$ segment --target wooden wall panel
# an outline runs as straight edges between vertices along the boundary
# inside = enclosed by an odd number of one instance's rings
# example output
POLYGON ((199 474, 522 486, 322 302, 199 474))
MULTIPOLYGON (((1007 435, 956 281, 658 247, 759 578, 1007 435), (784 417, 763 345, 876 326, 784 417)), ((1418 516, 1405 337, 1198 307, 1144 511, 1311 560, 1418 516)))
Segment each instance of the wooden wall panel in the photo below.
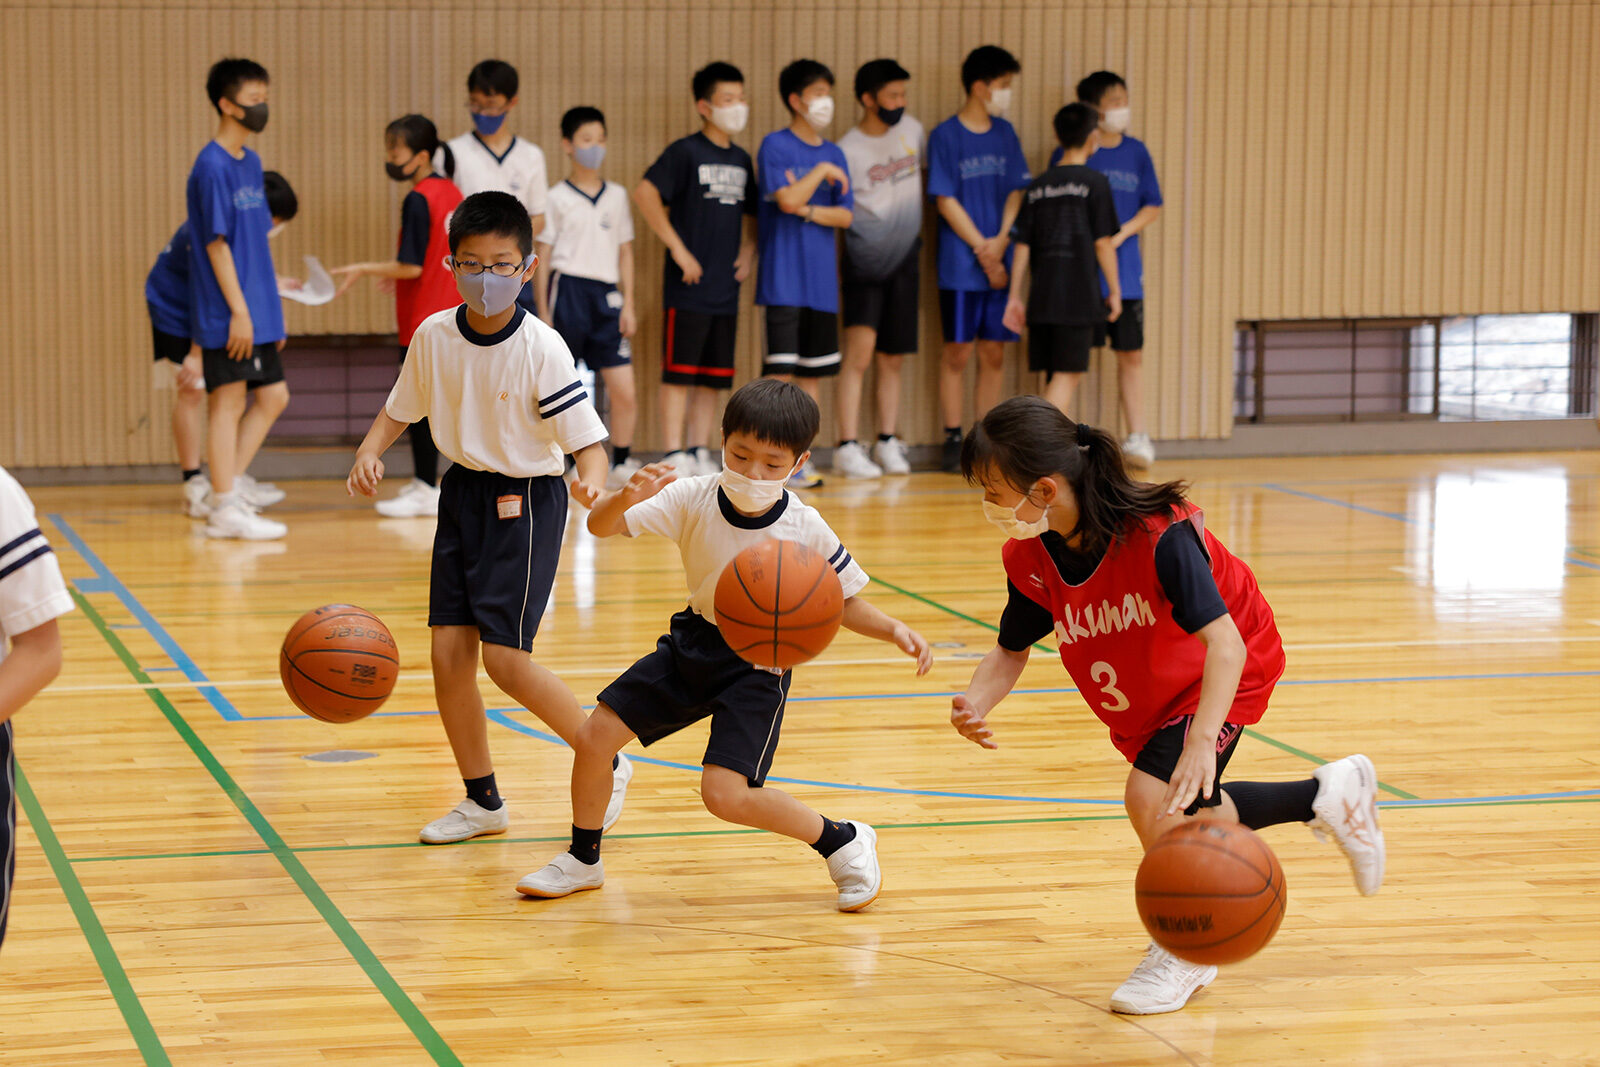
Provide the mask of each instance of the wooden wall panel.
MULTIPOLYGON (((750 150, 784 119, 774 84, 781 65, 804 54, 826 61, 840 78, 837 136, 856 118, 848 86, 861 61, 892 54, 913 71, 912 110, 930 128, 960 105, 959 61, 977 43, 1005 44, 1024 62, 1014 118, 1035 171, 1051 153, 1050 117, 1085 72, 1109 66, 1130 78, 1137 134, 1153 149, 1167 207, 1146 238, 1148 409, 1157 437, 1224 437, 1231 431, 1232 327, 1240 318, 1374 316, 1600 308, 1600 63, 1600 21, 1590 0, 1142 0, 821 0, 801 8, 771 0, 522 0, 332 0, 318 5, 181 3, 174 0, 0 0, 0 207, 6 219, 7 256, 0 257, 0 463, 22 466, 145 464, 170 460, 167 398, 152 392, 142 284, 148 265, 184 214, 183 178, 215 124, 200 85, 209 61, 224 54, 251 54, 273 71, 273 124, 256 145, 267 165, 285 172, 301 195, 302 215, 274 247, 281 270, 295 273, 308 252, 331 264, 390 253, 402 191, 382 175, 381 128, 407 110, 430 114, 448 137, 466 127, 464 72, 491 53, 515 62, 524 78, 516 129, 544 147, 554 180, 563 172, 556 122, 566 106, 592 102, 611 118, 607 177, 631 186, 666 142, 696 126, 687 86, 693 69, 716 57, 739 63, 751 81, 750 150), (76 71, 73 93, 65 92, 51 71, 76 71)), ((924 263, 923 353, 908 376, 904 434, 915 443, 936 441, 938 332, 931 209, 924 263)), ((659 245, 639 223, 640 335, 635 342, 645 395, 640 448, 656 441, 653 387, 660 348, 659 245)), ((367 283, 327 308, 288 307, 294 334, 390 331, 392 302, 367 283)), ((1117 424, 1113 367, 1100 363, 1080 397, 1080 416, 1117 424)), ((744 378, 759 371, 761 328, 747 285, 738 362, 744 378)), ((1018 350, 1008 375, 1015 390, 1031 386, 1018 350)))

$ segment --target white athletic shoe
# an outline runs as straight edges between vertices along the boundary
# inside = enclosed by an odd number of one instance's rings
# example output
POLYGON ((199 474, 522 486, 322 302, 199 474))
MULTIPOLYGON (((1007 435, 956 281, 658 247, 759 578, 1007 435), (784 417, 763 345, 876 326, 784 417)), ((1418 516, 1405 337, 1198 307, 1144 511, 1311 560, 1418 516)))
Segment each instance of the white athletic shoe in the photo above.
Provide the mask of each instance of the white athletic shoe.
POLYGON ((895 475, 909 474, 911 469, 903 442, 896 436, 892 436, 886 441, 880 440, 873 445, 873 458, 886 474, 895 475))
POLYGON ((1330 834, 1349 859, 1359 892, 1366 897, 1377 893, 1383 881, 1386 862, 1386 851, 1377 811, 1377 782, 1374 765, 1367 756, 1356 754, 1316 768, 1313 773, 1320 785, 1312 807, 1316 817, 1309 825, 1317 838, 1325 841, 1330 834))
POLYGON ((617 757, 618 762, 613 771, 613 787, 602 826, 602 831, 609 831, 618 820, 622 812, 628 788, 634 773, 634 767, 628 757, 619 753, 617 757))
POLYGON ((612 466, 607 476, 606 487, 607 491, 616 491, 625 487, 629 479, 643 467, 642 463, 630 457, 622 463, 612 466))
POLYGON ((438 514, 440 489, 414 478, 393 498, 377 502, 376 511, 388 518, 434 517, 438 514))
POLYGON ((1142 433, 1129 434, 1122 444, 1122 451, 1127 465, 1140 470, 1149 468, 1155 462, 1155 450, 1148 434, 1142 433))
POLYGON ((820 487, 823 483, 823 478, 817 471, 813 462, 808 459, 803 467, 793 473, 787 481, 787 487, 791 489, 812 489, 820 487))
POLYGON ((722 463, 720 457, 713 456, 712 452, 706 446, 693 449, 694 469, 694 476, 719 475, 722 469, 722 463))
POLYGON ((882 878, 876 851, 876 832, 870 825, 850 820, 850 824, 856 828, 856 837, 827 858, 829 873, 838 888, 837 909, 844 912, 859 911, 872 903, 880 894, 882 878))
POLYGON ((682 449, 665 454, 660 462, 672 468, 678 478, 682 479, 697 476, 697 458, 690 452, 682 449))
POLYGON ((509 810, 506 804, 493 811, 485 810, 468 796, 449 813, 425 826, 419 833, 419 840, 426 844, 444 844, 464 841, 478 836, 493 835, 506 832, 509 826, 509 810))
POLYGON ((516 890, 524 896, 543 898, 559 898, 579 891, 598 889, 604 884, 603 859, 598 859, 593 865, 582 862, 568 852, 562 852, 544 867, 523 877, 516 885, 516 890))
POLYGON ((852 442, 840 445, 834 452, 832 465, 835 472, 847 478, 860 479, 870 479, 882 477, 885 471, 869 458, 867 451, 859 442, 852 442))
POLYGON ((211 486, 207 477, 201 474, 183 483, 183 509, 190 518, 205 518, 210 515, 212 509, 210 500, 211 486))
POLYGON ((235 490, 239 492, 245 502, 258 509, 280 503, 286 496, 285 492, 272 483, 266 482, 258 482, 247 473, 241 473, 235 479, 235 490))
POLYGON ((287 528, 284 524, 267 519, 258 514, 235 493, 224 497, 211 496, 211 508, 205 532, 210 538, 259 541, 280 539, 286 536, 287 528))
POLYGON ((1217 967, 1192 964, 1151 943, 1144 958, 1128 978, 1111 996, 1110 1007, 1116 1013, 1143 1015, 1168 1013, 1182 1009, 1195 992, 1214 981, 1217 975, 1217 967))

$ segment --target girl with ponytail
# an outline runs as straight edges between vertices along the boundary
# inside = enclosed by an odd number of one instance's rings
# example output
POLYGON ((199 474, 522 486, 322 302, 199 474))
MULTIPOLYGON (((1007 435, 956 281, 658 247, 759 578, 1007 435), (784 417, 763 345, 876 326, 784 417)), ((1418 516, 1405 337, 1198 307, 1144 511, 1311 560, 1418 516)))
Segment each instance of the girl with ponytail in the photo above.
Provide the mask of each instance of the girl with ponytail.
MULTIPOLYGON (((1103 430, 1073 422, 1040 396, 1013 397, 990 410, 963 444, 962 472, 984 491, 983 511, 1009 537, 1002 549, 1009 594, 996 646, 979 665, 965 692, 952 699, 951 723, 960 734, 984 748, 997 748, 987 717, 1018 682, 1032 647, 1054 633, 1063 665, 1130 765, 1124 806, 1143 847, 1190 817, 1236 821, 1255 829, 1286 822, 1307 822, 1320 837, 1330 833, 1346 854, 1363 896, 1378 891, 1386 855, 1376 809, 1376 779, 1371 760, 1359 754, 1317 768, 1312 778, 1295 783, 1218 782, 1246 726, 1260 720, 1286 662, 1273 615, 1250 570, 1205 528, 1201 510, 1186 499, 1184 483, 1150 484, 1128 478, 1116 439, 1103 430)), ((1187 963, 1152 943, 1144 959, 1111 998, 1112 1010, 1135 1015, 1175 1011, 1216 976, 1216 968, 1187 963)))
MULTIPOLYGON (((409 114, 391 122, 385 129, 386 173, 390 179, 411 185, 402 202, 398 254, 390 260, 349 264, 329 272, 342 278, 336 294, 343 294, 363 275, 378 277, 380 289, 394 292, 401 363, 417 327, 430 315, 457 307, 461 302, 452 272, 443 264, 449 254, 448 219, 464 197, 448 176, 454 167, 451 149, 440 141, 434 123, 423 115, 409 114)), ((377 502, 377 511, 388 517, 436 516, 438 509, 438 453, 426 418, 409 425, 414 477, 395 498, 377 502)))

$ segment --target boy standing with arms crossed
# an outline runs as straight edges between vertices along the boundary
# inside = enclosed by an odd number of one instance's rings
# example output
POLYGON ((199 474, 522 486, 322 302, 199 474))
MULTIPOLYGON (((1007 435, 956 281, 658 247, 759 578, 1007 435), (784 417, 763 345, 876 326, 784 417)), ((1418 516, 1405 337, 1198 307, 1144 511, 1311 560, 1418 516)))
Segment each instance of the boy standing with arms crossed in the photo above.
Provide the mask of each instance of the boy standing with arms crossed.
MULTIPOLYGON (((606 473, 605 434, 560 335, 517 304, 517 294, 534 272, 533 235, 523 204, 509 194, 494 192, 470 196, 454 211, 449 225, 450 267, 464 305, 432 314, 417 327, 396 384, 357 453, 346 488, 372 497, 383 475, 382 454, 411 423, 427 417, 439 451, 454 464, 443 478, 431 569, 429 612, 436 700, 468 796, 454 810, 423 828, 421 841, 438 845, 506 831, 510 819, 495 782, 483 703, 476 678, 480 647, 484 667, 494 683, 572 745, 585 718, 570 688, 528 656, 553 583, 567 514, 564 454, 574 454, 578 476, 570 495, 587 507, 599 497, 606 473)), ((607 824, 619 811, 632 766, 620 759, 607 824)))

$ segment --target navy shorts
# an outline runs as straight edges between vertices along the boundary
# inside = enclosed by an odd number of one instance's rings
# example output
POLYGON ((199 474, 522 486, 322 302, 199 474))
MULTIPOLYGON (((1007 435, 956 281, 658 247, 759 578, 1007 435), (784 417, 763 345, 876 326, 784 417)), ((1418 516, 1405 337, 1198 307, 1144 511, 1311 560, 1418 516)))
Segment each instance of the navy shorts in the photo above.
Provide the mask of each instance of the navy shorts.
POLYGON ((432 557, 428 625, 433 626, 477 626, 482 642, 530 650, 554 582, 567 514, 567 490, 562 476, 519 478, 457 466, 453 464, 443 477, 432 557))
POLYGON ((1068 325, 1049 323, 1029 323, 1028 328, 1028 359, 1030 371, 1048 373, 1082 373, 1088 370, 1091 352, 1098 327, 1094 325, 1068 325))
POLYGON ((232 359, 225 348, 202 348, 202 364, 207 393, 215 391, 218 387, 242 381, 250 391, 284 381, 284 374, 280 355, 276 342, 255 345, 250 356, 240 360, 232 359))
POLYGON ((16 803, 13 785, 15 778, 12 725, 9 720, 0 724, 0 869, 0 910, 0 945, 4 940, 15 867, 16 820, 16 803))
POLYGON ((689 609, 673 615, 668 633, 660 638, 655 651, 643 657, 599 694, 599 701, 610 707, 646 747, 708 716, 712 719, 708 744, 702 762, 743 773, 752 787, 762 786, 771 767, 780 732, 792 672, 777 674, 751 665, 732 651, 714 624, 689 609))
POLYGON ((734 365, 738 314, 716 315, 668 307, 665 312, 662 382, 666 384, 703 387, 722 390, 731 389, 735 373, 734 365))
POLYGON ((1103 323, 1097 327, 1094 346, 1099 347, 1106 344, 1108 340, 1113 351, 1124 352, 1141 351, 1144 346, 1144 319, 1142 298, 1123 300, 1121 313, 1115 322, 1103 323))
POLYGON ((190 338, 166 333, 152 323, 153 356, 155 361, 168 361, 179 365, 186 359, 191 346, 190 338))
POLYGON ((837 313, 807 307, 787 306, 767 306, 765 310, 766 352, 763 374, 815 378, 835 376, 840 372, 841 360, 838 338, 837 313))
POLYGON ((593 370, 629 365, 631 361, 631 344, 620 332, 620 316, 624 297, 616 286, 589 278, 556 274, 551 278, 549 296, 554 326, 568 345, 575 360, 585 363, 593 370))
POLYGON ((868 280, 855 276, 847 254, 841 266, 842 313, 845 327, 868 326, 877 332, 875 351, 888 355, 909 355, 918 352, 920 273, 920 242, 890 275, 884 279, 868 280))
MULTIPOLYGON (((1194 716, 1182 716, 1158 730, 1140 751, 1133 764, 1134 768, 1144 772, 1164 782, 1169 782, 1182 752, 1194 716)), ((1222 798, 1221 788, 1223 773, 1243 733, 1243 726, 1226 721, 1219 732, 1217 742, 1216 773, 1211 797, 1207 799, 1202 791, 1185 811, 1186 815, 1194 815, 1200 808, 1219 806, 1222 798)))
POLYGON ((972 290, 974 291, 940 289, 941 320, 945 342, 964 344, 975 340, 1008 342, 1019 340, 1019 335, 1006 328, 1002 321, 1008 297, 1008 290, 1002 289, 972 290))

